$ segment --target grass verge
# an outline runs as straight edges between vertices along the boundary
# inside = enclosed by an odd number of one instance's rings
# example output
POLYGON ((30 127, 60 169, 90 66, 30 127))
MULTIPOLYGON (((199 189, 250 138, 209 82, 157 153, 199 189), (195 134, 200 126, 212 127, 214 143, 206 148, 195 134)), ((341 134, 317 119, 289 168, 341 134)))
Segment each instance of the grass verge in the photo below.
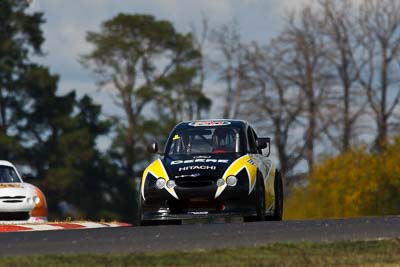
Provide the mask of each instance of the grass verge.
POLYGON ((0 261, 0 267, 7 266, 28 266, 32 267, 41 266, 105 266, 109 267, 120 266, 195 266, 214 266, 218 267, 249 266, 400 266, 400 238, 391 240, 323 243, 303 243, 275 244, 246 248, 189 251, 181 252, 164 252, 120 254, 116 253, 95 255, 96 254, 86 255, 75 254, 67 255, 31 256, 2 257, 0 261))

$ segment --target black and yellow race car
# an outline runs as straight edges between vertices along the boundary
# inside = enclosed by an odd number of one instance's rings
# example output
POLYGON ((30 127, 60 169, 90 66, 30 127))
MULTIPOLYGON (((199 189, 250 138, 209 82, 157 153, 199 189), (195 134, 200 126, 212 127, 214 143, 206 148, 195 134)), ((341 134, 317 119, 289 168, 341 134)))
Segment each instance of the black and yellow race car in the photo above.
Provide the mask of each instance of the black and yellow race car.
MULTIPOLYGON (((172 130, 161 158, 154 161, 144 170, 140 187, 140 204, 139 211, 141 224, 149 224, 166 220, 175 221, 190 219, 221 217, 242 217, 247 221, 271 219, 281 221, 283 208, 283 192, 281 175, 270 157, 270 139, 258 137, 253 128, 246 121, 232 120, 204 120, 180 123, 172 130)), ((157 153, 158 149, 157 144, 153 143, 150 147, 151 152, 157 153)))

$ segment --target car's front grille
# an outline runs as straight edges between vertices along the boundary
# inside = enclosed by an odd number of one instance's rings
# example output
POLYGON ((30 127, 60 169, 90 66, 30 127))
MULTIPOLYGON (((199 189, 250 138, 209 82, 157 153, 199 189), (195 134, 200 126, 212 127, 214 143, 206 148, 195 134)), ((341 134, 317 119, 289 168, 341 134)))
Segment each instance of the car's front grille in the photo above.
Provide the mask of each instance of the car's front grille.
POLYGON ((209 186, 215 183, 216 179, 215 178, 201 177, 187 177, 183 178, 175 179, 176 185, 180 186, 181 187, 204 187, 209 186))
POLYGON ((2 196, 4 197, 0 197, 0 200, 7 199, 7 200, 10 199, 25 199, 25 196, 11 196, 13 197, 9 196, 2 196))
POLYGON ((25 196, 2 196, 4 197, 0 197, 0 202, 7 203, 22 203, 25 198, 25 196))
POLYGON ((29 217, 29 212, 0 212, 0 221, 15 221, 24 220, 28 220, 30 216, 29 217))

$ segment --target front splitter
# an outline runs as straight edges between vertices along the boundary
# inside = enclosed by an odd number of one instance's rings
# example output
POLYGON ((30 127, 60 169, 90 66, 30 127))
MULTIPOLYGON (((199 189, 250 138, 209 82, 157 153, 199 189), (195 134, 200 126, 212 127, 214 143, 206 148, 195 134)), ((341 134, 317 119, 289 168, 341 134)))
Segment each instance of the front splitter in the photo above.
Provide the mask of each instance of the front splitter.
POLYGON ((173 214, 169 213, 145 213, 141 216, 143 221, 156 221, 179 220, 212 220, 220 218, 239 218, 256 216, 257 214, 254 212, 240 212, 218 213, 196 212, 188 212, 186 213, 173 214))

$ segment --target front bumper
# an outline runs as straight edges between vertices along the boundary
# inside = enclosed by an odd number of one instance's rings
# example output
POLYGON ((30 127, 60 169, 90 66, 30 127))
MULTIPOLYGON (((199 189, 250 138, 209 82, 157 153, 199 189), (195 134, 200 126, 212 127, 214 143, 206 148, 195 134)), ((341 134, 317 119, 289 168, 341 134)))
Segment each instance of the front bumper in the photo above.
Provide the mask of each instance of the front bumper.
POLYGON ((145 195, 146 199, 141 198, 141 221, 161 220, 159 221, 170 220, 205 219, 227 217, 248 217, 256 215, 256 198, 254 190, 249 195, 249 186, 245 179, 244 182, 239 183, 233 187, 227 186, 223 192, 216 198, 215 197, 218 188, 216 184, 200 187, 184 187, 176 186, 174 189, 179 199, 174 198, 166 189, 159 189, 155 187, 155 183, 147 183, 145 189, 145 195))
POLYGON ((34 223, 42 223, 47 222, 47 217, 33 216, 32 216, 30 212, 0 212, 0 224, 13 224, 34 223))
POLYGON ((35 207, 35 204, 28 204, 24 202, 17 203, 0 203, 0 224, 4 224, 25 223, 38 223, 47 222, 47 217, 43 216, 32 216, 32 212, 35 207))

